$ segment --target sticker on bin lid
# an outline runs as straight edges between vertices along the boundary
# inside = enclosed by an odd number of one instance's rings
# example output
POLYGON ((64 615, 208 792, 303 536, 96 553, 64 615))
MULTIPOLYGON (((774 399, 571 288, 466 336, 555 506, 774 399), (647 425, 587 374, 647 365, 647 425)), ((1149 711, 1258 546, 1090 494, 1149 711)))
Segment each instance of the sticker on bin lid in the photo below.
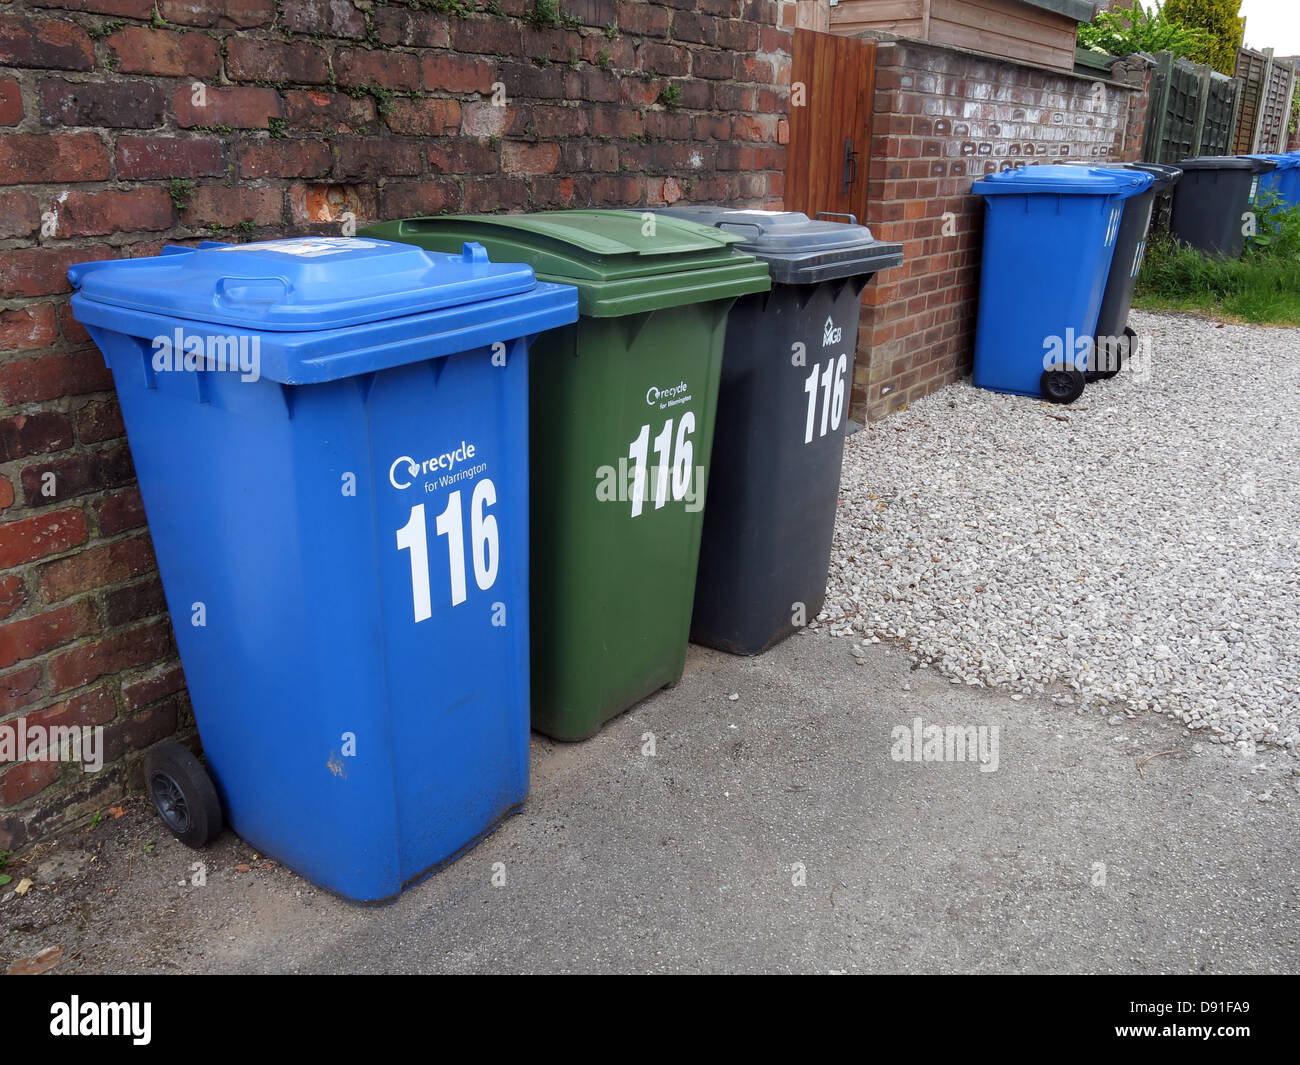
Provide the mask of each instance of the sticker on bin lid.
POLYGON ((69 277, 85 299, 163 315, 272 331, 315 331, 338 328, 468 304, 530 291, 537 285, 531 266, 515 263, 492 263, 482 245, 465 243, 460 254, 427 251, 414 245, 375 239, 307 236, 236 245, 206 243, 195 249, 169 248, 157 257, 99 262, 74 268, 69 277))
POLYGON ((978 195, 1006 194, 1017 195, 1041 193, 1055 195, 1117 195, 1128 197, 1144 191, 1154 182, 1151 174, 1135 170, 1130 171, 1108 168, 1104 166, 1083 167, 1064 164, 1048 164, 1017 167, 990 174, 972 184, 971 193, 978 195))
POLYGON ((325 238, 307 238, 272 240, 250 244, 227 245, 218 250, 225 252, 241 253, 253 249, 260 252, 273 251, 304 257, 313 257, 336 254, 351 250, 375 248, 379 246, 376 242, 346 237, 327 237, 325 238))

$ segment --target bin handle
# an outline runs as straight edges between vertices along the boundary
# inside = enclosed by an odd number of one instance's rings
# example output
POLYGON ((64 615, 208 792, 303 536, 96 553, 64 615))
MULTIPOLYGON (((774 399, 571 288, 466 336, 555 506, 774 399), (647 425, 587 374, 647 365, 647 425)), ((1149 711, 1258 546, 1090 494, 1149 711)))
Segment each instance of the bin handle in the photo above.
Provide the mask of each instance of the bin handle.
POLYGON ((830 212, 823 211, 815 214, 814 219, 819 220, 825 218, 829 219, 840 218, 845 218, 849 219, 849 224, 857 225, 858 221, 855 215, 850 213, 830 212))
POLYGON ((257 277, 223 276, 215 284, 215 301, 220 306, 243 308, 252 305, 265 305, 285 300, 293 287, 286 278, 278 276, 257 277))
POLYGON ((116 262, 121 260, 101 260, 71 265, 66 272, 71 286, 75 290, 79 290, 86 275, 107 263, 116 262))

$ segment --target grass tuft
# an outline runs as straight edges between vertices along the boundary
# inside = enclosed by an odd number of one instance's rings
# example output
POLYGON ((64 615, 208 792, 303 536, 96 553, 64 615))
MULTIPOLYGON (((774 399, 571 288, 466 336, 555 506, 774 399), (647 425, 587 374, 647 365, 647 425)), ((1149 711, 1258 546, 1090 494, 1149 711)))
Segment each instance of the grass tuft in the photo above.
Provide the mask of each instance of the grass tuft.
POLYGON ((1275 199, 1264 199, 1255 204, 1260 227, 1239 259, 1214 258, 1173 241, 1167 234, 1151 234, 1132 305, 1144 309, 1200 312, 1257 324, 1300 326, 1300 207, 1282 208, 1275 199))

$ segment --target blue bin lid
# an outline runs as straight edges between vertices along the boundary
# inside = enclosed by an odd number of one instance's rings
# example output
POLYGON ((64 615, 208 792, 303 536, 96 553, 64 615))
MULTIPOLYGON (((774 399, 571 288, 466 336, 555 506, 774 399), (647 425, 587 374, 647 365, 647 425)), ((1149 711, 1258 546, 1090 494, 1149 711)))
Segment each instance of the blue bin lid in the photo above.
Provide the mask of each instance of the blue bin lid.
POLYGON ((171 317, 272 331, 308 332, 357 325, 527 292, 536 286, 534 271, 526 264, 493 264, 481 244, 466 243, 460 255, 426 251, 413 245, 360 237, 300 237, 239 244, 206 242, 195 248, 167 247, 160 256, 74 265, 68 270, 71 283, 87 300, 171 317))
POLYGON ((979 195, 1010 194, 1016 195, 1035 194, 1066 195, 1131 196, 1146 190, 1153 182, 1152 174, 1141 171, 1053 164, 1025 166, 988 175, 972 185, 971 193, 979 195))
POLYGON ((1061 164, 1074 167, 1087 167, 1108 170, 1139 170, 1152 175, 1154 191, 1159 192, 1175 184, 1182 175, 1182 170, 1178 167, 1166 164, 1139 162, 1115 162, 1100 164, 1084 161, 1076 161, 1061 164))
POLYGON ((1254 153, 1243 156, 1245 158, 1256 159, 1275 163, 1278 170, 1285 170, 1300 167, 1300 153, 1254 153))

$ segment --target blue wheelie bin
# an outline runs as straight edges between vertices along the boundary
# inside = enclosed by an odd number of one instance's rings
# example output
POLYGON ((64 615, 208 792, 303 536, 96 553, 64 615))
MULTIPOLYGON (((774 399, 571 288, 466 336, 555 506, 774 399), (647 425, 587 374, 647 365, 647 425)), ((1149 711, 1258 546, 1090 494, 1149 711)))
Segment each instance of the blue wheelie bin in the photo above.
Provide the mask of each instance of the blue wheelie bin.
POLYGON ((491 263, 483 247, 468 243, 460 256, 361 238, 305 238, 169 249, 155 257, 72 266, 74 316, 89 329, 113 373, 208 770, 176 743, 155 748, 144 759, 145 784, 169 827, 185 842, 202 846, 225 822, 257 849, 345 899, 369 903, 387 900, 469 848, 524 801, 528 780, 528 345, 536 333, 577 319, 576 289, 537 282, 529 266, 491 263))
POLYGON ((1126 199, 1145 191, 1153 182, 1148 172, 1045 164, 1011 169, 975 181, 971 192, 985 197, 986 211, 973 380, 976 387, 1070 403, 1083 392, 1099 312, 1126 199))
POLYGON ((1243 157, 1275 163, 1275 168, 1258 176, 1255 196, 1272 191, 1281 202, 1281 206, 1285 208, 1300 206, 1300 153, 1258 153, 1243 157))

